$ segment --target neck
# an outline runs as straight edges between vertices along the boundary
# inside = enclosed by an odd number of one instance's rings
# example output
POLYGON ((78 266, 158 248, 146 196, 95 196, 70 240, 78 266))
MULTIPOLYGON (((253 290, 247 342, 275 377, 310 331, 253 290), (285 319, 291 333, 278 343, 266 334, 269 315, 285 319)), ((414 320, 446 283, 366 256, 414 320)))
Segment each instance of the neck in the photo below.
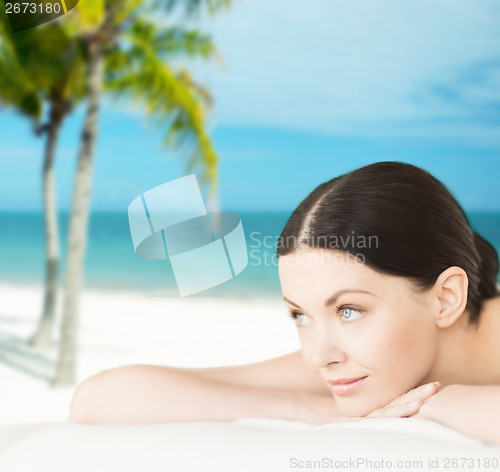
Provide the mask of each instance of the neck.
POLYGON ((453 325, 440 331, 436 362, 421 384, 439 380, 443 386, 453 384, 482 385, 494 383, 500 383, 500 373, 497 367, 494 371, 494 362, 495 356, 493 350, 492 335, 498 336, 498 330, 493 330, 490 321, 491 310, 485 303, 485 309, 483 309, 478 324, 468 324, 469 314, 466 310, 453 325))

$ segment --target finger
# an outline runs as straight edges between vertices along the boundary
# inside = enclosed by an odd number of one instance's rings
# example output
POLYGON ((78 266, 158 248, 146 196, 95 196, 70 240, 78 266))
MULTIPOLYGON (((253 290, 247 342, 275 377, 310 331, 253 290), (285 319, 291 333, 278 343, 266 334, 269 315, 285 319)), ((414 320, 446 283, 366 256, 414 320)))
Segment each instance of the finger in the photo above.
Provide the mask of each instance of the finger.
POLYGON ((414 400, 420 399, 424 399, 428 398, 434 394, 439 390, 440 386, 440 382, 431 382, 433 383, 428 383, 413 389, 402 395, 398 397, 387 405, 401 405, 406 404, 414 400))
POLYGON ((432 382, 413 389, 395 399, 387 405, 379 409, 375 410, 365 417, 369 417, 373 418, 380 417, 407 417, 416 414, 425 400, 439 391, 441 384, 438 382, 432 382))
POLYGON ((433 382, 431 383, 425 384, 412 390, 408 394, 408 401, 420 398, 427 398, 435 393, 439 390, 440 386, 440 382, 433 382))
POLYGON ((409 402, 404 403, 395 405, 388 405, 383 408, 375 410, 365 417, 371 418, 394 417, 406 417, 411 416, 417 413, 424 402, 424 399, 417 399, 409 402))
POLYGON ((423 398, 418 400, 415 400, 407 404, 405 410, 406 410, 403 414, 399 415, 400 417, 405 418, 417 414, 422 406, 424 402, 423 398))

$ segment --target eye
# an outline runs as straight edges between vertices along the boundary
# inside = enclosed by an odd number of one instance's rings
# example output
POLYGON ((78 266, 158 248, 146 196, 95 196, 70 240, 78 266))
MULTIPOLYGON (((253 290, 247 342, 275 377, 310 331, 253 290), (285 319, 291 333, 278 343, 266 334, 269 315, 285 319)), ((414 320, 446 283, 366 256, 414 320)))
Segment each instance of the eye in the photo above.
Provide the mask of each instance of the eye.
POLYGON ((303 313, 296 311, 292 311, 294 312, 288 312, 291 318, 296 321, 297 326, 300 326, 308 323, 306 321, 308 316, 303 313))
POLYGON ((356 317, 356 313, 357 315, 361 315, 364 311, 350 306, 344 305, 343 306, 337 307, 338 313, 342 316, 343 316, 345 321, 350 322, 355 321, 360 318, 360 317, 361 316, 356 317))

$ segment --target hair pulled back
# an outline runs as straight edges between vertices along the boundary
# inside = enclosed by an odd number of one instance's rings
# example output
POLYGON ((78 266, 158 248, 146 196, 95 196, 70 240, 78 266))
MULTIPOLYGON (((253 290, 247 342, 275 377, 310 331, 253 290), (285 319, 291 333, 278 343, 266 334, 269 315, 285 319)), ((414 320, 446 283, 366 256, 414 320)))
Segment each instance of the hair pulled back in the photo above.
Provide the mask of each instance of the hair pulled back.
POLYGON ((478 323, 483 301, 499 294, 496 280, 499 264, 497 251, 491 244, 471 229, 467 216, 455 198, 441 182, 425 170, 407 163, 391 161, 385 161, 368 165, 332 179, 316 187, 294 210, 280 236, 277 248, 277 257, 284 256, 303 246, 342 250, 357 255, 370 267, 378 272, 411 279, 418 291, 426 291, 432 287, 441 273, 450 266, 460 266, 468 276, 468 295, 466 308, 469 312, 469 323, 478 323), (339 241, 365 241, 353 247, 337 245, 339 241), (365 242, 376 237, 376 247, 365 242))

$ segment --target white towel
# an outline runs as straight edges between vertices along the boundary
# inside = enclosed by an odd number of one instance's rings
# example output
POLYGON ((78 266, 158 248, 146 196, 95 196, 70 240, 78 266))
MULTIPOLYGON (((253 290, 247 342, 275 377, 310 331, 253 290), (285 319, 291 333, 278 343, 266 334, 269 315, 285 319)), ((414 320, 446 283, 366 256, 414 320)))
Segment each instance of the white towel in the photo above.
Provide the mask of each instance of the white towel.
POLYGON ((486 468, 486 461, 500 461, 500 448, 489 446, 434 422, 413 418, 381 418, 321 425, 264 418, 248 418, 230 422, 189 422, 128 426, 87 425, 70 423, 52 424, 24 436, 6 449, 0 459, 0 472, 164 472, 168 471, 183 472, 256 472, 286 472, 319 468, 329 470, 383 470, 381 463, 392 463, 390 469, 428 471, 443 470, 455 460, 461 462, 464 458, 475 461, 475 467, 467 470, 478 470, 486 468), (398 465, 398 461, 404 461, 404 465, 398 465))

